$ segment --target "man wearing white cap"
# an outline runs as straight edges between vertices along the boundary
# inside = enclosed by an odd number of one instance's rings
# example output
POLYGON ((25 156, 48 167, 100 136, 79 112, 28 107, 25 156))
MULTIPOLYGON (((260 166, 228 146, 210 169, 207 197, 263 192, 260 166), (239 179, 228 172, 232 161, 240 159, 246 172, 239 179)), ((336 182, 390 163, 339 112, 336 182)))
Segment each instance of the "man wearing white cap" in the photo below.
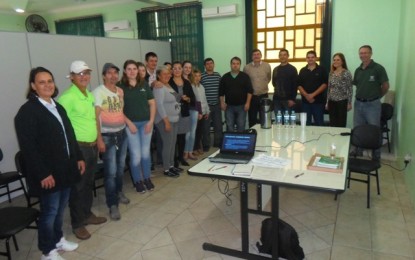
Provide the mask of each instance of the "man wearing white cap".
POLYGON ((76 237, 83 240, 87 239, 91 236, 85 226, 89 224, 101 224, 108 220, 104 217, 97 217, 91 210, 93 198, 92 192, 97 162, 97 132, 96 117, 94 105, 95 100, 88 88, 91 76, 91 70, 87 64, 83 61, 73 61, 70 67, 70 73, 67 77, 71 80, 72 84, 61 96, 58 101, 65 109, 75 131, 76 138, 82 153, 85 159, 86 168, 80 182, 72 188, 69 201, 72 229, 76 237))

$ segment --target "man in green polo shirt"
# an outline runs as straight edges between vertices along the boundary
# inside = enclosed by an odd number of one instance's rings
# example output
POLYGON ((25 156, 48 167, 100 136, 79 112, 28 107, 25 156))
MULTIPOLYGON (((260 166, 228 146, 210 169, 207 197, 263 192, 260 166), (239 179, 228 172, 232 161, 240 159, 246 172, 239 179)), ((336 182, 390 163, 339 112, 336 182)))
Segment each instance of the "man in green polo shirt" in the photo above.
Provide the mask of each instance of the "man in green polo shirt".
POLYGON ((91 235, 85 227, 88 224, 101 224, 108 220, 104 217, 97 217, 91 210, 93 198, 92 192, 97 162, 97 132, 96 117, 94 103, 94 97, 87 88, 90 82, 91 74, 91 70, 84 61, 74 61, 70 67, 70 74, 68 76, 73 84, 61 95, 58 101, 65 109, 74 129, 77 140, 82 153, 85 159, 86 168, 81 180, 76 186, 72 188, 69 201, 72 229, 76 237, 83 240, 88 239, 91 235))
MULTIPOLYGON (((360 66, 355 71, 353 83, 356 87, 356 90, 354 106, 354 127, 365 124, 376 125, 380 127, 381 109, 381 103, 380 99, 386 94, 389 88, 389 83, 387 74, 385 68, 371 59, 372 55, 372 48, 368 45, 364 45, 359 48, 359 57, 362 62, 360 66)), ((380 150, 373 151, 372 158, 376 160, 380 160, 380 150)), ((362 151, 351 151, 352 155, 362 155, 362 151)))

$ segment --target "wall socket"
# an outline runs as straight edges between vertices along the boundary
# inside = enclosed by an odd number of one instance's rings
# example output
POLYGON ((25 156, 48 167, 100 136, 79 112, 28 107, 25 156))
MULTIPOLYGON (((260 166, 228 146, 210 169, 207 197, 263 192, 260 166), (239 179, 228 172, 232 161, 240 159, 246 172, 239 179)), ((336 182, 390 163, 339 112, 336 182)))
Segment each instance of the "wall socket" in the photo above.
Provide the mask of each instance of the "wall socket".
POLYGON ((404 159, 405 164, 409 164, 407 163, 411 162, 412 158, 412 154, 411 153, 407 153, 404 158, 404 159))

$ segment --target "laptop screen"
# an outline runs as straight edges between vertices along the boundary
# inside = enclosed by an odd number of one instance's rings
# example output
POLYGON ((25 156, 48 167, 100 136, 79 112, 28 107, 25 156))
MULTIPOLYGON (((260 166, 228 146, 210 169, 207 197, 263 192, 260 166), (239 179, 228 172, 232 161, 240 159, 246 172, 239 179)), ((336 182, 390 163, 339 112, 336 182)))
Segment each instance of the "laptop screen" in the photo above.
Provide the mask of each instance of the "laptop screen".
POLYGON ((221 151, 222 152, 243 153, 251 153, 253 154, 255 150, 256 138, 256 134, 254 133, 241 133, 235 132, 233 133, 224 133, 222 146, 221 151))

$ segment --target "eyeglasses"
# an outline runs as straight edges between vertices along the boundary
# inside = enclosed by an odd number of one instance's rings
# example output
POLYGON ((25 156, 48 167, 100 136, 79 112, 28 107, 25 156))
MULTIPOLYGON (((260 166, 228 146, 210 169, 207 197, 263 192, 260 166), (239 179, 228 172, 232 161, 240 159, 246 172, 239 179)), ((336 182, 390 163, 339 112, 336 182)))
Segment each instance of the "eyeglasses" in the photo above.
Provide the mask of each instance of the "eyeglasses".
POLYGON ((91 72, 89 71, 82 71, 84 72, 77 73, 73 73, 74 75, 81 76, 90 76, 91 74, 91 72))

